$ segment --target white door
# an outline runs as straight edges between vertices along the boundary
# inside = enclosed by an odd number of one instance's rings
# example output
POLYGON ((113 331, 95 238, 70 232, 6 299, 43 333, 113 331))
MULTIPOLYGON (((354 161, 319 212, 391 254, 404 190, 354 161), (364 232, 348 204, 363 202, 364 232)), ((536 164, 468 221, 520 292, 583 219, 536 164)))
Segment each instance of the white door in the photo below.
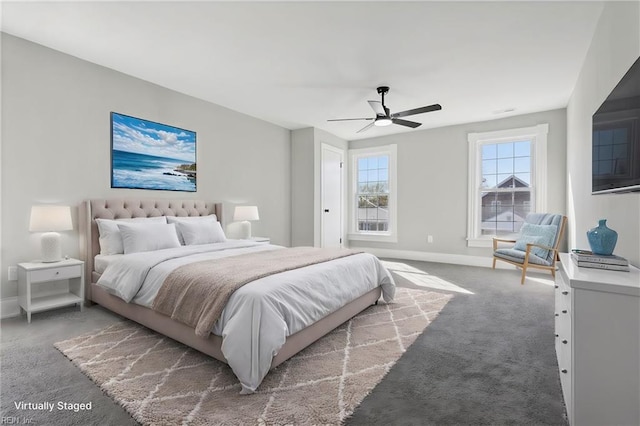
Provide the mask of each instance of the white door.
POLYGON ((321 247, 342 247, 342 208, 343 152, 337 148, 328 145, 322 144, 321 153, 321 219, 321 247))

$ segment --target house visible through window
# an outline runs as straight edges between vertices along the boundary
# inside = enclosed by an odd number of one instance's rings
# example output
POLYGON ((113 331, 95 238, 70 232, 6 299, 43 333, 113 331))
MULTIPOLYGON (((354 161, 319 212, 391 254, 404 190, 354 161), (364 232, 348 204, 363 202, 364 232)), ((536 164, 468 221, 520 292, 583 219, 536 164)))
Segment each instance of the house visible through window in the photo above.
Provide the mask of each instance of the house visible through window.
POLYGON ((468 246, 485 247, 491 245, 491 238, 495 236, 512 236, 519 232, 526 216, 529 212, 546 211, 546 147, 548 124, 533 127, 492 132, 469 134, 469 187, 468 246))
POLYGON ((389 155, 380 155, 361 158, 358 159, 358 187, 357 198, 358 208, 357 219, 359 231, 388 231, 389 227, 389 155))
POLYGON ((389 145, 380 147, 350 150, 351 166, 351 210, 351 223, 349 235, 350 239, 356 239, 387 241, 397 238, 395 234, 395 167, 396 145, 389 145))
POLYGON ((525 217, 531 210, 532 187, 531 178, 531 140, 495 143, 482 145, 481 152, 482 176, 481 195, 482 213, 481 235, 498 235, 511 234, 519 231, 525 217))

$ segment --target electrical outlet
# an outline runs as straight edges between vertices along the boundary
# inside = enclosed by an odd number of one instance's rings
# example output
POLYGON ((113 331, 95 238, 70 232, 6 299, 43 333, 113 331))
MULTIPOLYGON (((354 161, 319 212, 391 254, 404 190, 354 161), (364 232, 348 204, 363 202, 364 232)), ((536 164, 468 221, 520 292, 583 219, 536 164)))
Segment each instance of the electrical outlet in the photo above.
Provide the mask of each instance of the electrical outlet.
POLYGON ((18 277, 17 276, 17 266, 9 266, 8 269, 8 280, 11 281, 17 281, 18 277))
POLYGON ((433 237, 432 235, 428 235, 427 238, 427 243, 433 243, 433 237))

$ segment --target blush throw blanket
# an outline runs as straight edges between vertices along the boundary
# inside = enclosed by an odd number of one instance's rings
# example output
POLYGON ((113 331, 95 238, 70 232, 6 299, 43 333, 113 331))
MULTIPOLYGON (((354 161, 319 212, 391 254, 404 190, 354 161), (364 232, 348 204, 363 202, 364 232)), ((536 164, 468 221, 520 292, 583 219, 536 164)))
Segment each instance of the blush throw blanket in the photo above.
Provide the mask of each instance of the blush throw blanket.
POLYGON ((310 247, 296 247, 234 256, 221 259, 202 261, 180 266, 169 274, 162 285, 153 303, 153 309, 178 321, 195 328, 195 334, 203 338, 208 336, 234 291, 248 283, 267 276, 360 253, 361 251, 342 249, 326 249, 310 247))

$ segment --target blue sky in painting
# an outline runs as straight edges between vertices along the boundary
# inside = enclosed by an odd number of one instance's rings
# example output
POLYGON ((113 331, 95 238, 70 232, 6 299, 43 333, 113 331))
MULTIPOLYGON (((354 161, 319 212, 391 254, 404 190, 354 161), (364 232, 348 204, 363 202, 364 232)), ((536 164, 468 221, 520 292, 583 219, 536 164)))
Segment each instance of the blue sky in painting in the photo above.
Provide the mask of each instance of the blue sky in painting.
POLYGON ((113 149, 116 150, 161 157, 180 160, 191 163, 196 163, 196 133, 170 126, 120 114, 112 113, 112 127, 113 149))

